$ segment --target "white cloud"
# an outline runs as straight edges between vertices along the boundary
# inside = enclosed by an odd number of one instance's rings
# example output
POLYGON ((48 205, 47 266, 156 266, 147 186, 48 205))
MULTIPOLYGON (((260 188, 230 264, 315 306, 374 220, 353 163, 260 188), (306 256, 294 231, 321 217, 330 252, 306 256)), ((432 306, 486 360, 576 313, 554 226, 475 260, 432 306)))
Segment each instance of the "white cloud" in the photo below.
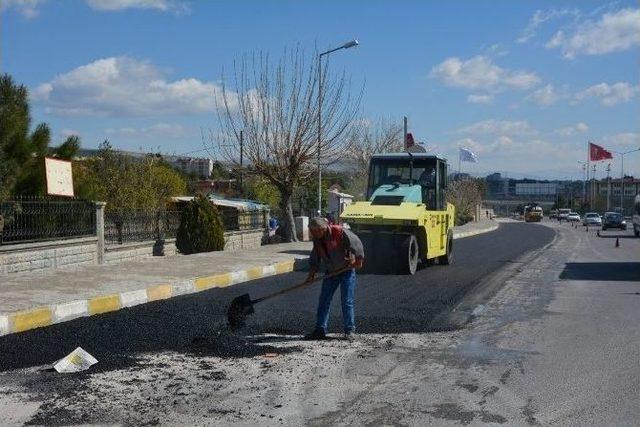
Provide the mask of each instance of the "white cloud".
POLYGON ((569 126, 555 130, 554 133, 563 136, 573 136, 573 135, 586 133, 589 129, 588 125, 582 122, 578 122, 575 126, 569 126))
POLYGON ((52 80, 37 87, 32 93, 32 98, 46 107, 46 111, 54 115, 65 116, 153 116, 165 114, 195 114, 213 111, 216 104, 214 96, 221 96, 220 86, 215 83, 202 81, 194 78, 189 78, 172 81, 167 81, 159 70, 150 63, 122 56, 100 59, 56 77, 52 80))
POLYGON ((455 57, 451 57, 432 68, 430 73, 430 77, 438 79, 448 86, 459 87, 467 89, 475 89, 495 91, 503 90, 507 88, 522 89, 527 89, 537 84, 540 80, 535 73, 522 71, 513 71, 502 68, 493 63, 491 59, 481 55, 465 60, 455 57))
POLYGON ((188 5, 185 2, 176 0, 85 0, 88 6, 95 10, 102 11, 119 11, 129 9, 152 9, 164 12, 168 12, 170 11, 180 13, 189 11, 188 5))
POLYGON ((620 103, 627 102, 636 96, 640 91, 640 86, 634 86, 626 82, 620 82, 610 85, 604 82, 592 86, 576 94, 574 99, 577 101, 582 101, 589 98, 599 98, 602 104, 606 106, 612 106, 620 103))
POLYGON ((469 103, 484 104, 489 104, 493 103, 494 97, 493 95, 479 94, 472 94, 468 95, 467 100, 469 103))
POLYGON ((62 129, 61 132, 60 131, 62 137, 66 138, 70 136, 76 135, 80 135, 80 132, 76 130, 72 129, 62 129))
POLYGON ((135 138, 140 139, 144 139, 161 137, 165 139, 179 139, 194 135, 195 133, 193 129, 188 129, 179 124, 159 123, 147 127, 137 128, 132 127, 110 128, 104 130, 105 134, 114 137, 119 137, 127 139, 135 138))
POLYGON ((547 42, 546 47, 550 49, 559 48, 565 58, 572 59, 579 55, 599 55, 626 50, 635 46, 640 46, 640 9, 632 9, 628 8, 617 11, 603 14, 599 21, 595 22, 588 20, 583 22, 569 34, 562 30, 557 31, 551 39, 547 42))
POLYGON ((572 16, 576 18, 580 16, 579 10, 575 9, 552 9, 550 10, 537 10, 530 19, 527 25, 517 40, 518 43, 525 43, 535 36, 539 27, 546 22, 555 19, 566 16, 572 16))
POLYGON ((640 133, 628 132, 624 132, 617 134, 606 136, 602 138, 602 142, 620 149, 621 150, 625 150, 637 148, 640 148, 640 133))
POLYGON ((541 106, 547 106, 551 105, 556 102, 559 98, 559 96, 556 92, 554 86, 551 84, 547 84, 546 86, 535 91, 527 97, 533 100, 537 104, 541 106))
POLYGON ((0 13, 4 12, 4 11, 9 9, 13 9, 17 11, 21 14, 27 19, 32 19, 38 16, 39 12, 38 8, 45 0, 0 0, 0 13))
POLYGON ((477 122, 465 127, 458 129, 456 133, 461 133, 473 135, 524 135, 530 135, 537 132, 531 127, 527 121, 503 121, 491 119, 488 120, 477 122))

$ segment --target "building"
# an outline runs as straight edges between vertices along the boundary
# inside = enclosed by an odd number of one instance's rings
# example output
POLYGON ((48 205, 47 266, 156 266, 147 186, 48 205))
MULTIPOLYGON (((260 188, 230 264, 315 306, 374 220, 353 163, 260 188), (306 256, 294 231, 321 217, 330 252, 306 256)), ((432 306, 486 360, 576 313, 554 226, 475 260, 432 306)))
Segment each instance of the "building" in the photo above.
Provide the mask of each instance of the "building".
POLYGON ((206 179, 210 177, 213 170, 214 163, 212 159, 208 158, 182 157, 168 155, 163 157, 167 162, 177 169, 188 175, 196 175, 200 178, 206 179))
POLYGON ((586 186, 587 190, 587 197, 592 196, 594 209, 602 211, 607 210, 620 210, 621 193, 623 205, 625 215, 630 215, 633 209, 634 200, 636 195, 640 193, 640 179, 629 176, 624 176, 623 185, 620 179, 611 178, 594 181, 589 181, 586 186))

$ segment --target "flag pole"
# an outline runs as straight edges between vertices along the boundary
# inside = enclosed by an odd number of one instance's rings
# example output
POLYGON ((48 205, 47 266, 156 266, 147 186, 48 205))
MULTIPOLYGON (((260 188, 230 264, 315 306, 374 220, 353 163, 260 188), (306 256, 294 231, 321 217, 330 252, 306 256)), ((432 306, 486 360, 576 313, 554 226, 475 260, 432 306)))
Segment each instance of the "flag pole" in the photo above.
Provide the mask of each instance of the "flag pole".
MULTIPOLYGON (((591 202, 591 186, 589 182, 590 162, 590 141, 588 141, 587 144, 587 161, 586 170, 585 185, 585 189, 588 185, 589 187, 589 205, 591 202)), ((587 200, 586 199, 586 190, 585 192, 585 202, 584 204, 586 209, 587 200)))

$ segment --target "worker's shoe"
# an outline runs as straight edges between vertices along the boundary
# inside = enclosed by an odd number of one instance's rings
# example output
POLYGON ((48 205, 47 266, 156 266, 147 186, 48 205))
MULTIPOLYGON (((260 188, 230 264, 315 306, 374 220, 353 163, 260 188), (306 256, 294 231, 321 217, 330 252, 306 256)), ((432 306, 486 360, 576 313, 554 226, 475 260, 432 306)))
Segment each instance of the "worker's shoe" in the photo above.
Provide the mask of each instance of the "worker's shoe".
POLYGON ((315 329, 314 331, 310 333, 305 335, 304 338, 306 340, 323 340, 327 339, 326 332, 322 329, 315 329))
POLYGON ((357 339, 356 338, 355 332, 351 331, 349 331, 345 333, 345 340, 350 341, 348 342, 353 342, 357 339))

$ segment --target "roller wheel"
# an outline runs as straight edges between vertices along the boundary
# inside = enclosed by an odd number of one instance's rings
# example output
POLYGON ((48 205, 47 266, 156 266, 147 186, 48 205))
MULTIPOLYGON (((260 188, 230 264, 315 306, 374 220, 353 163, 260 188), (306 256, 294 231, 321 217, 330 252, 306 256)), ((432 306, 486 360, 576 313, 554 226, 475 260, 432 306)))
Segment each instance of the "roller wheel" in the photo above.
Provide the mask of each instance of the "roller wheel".
POLYGON ((419 248, 416 236, 412 234, 403 239, 398 252, 398 274, 408 274, 412 275, 416 273, 419 257, 419 248))
POLYGON ((438 263, 441 265, 448 265, 452 263, 454 258, 453 245, 453 233, 450 231, 448 234, 447 239, 447 243, 446 254, 438 257, 438 263))

